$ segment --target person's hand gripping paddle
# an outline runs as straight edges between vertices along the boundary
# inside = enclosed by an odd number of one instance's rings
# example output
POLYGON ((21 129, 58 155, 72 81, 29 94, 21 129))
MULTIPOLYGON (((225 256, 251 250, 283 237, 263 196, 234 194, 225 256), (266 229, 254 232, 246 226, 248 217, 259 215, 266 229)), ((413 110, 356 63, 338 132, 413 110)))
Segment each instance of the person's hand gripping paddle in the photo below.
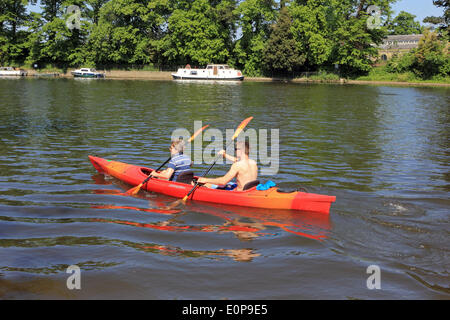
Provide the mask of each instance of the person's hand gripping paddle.
MULTIPOLYGON (((227 145, 225 149, 226 150, 227 148, 236 138, 253 118, 254 117, 249 117, 242 121, 241 123, 236 130, 231 140, 227 145)), ((199 185, 197 180, 194 185, 194 186, 190 191, 182 200, 183 203, 185 203, 189 197, 199 185)), ((201 176, 202 177, 206 176, 210 171, 215 164, 221 155, 218 155, 214 161, 211 165, 201 176)))

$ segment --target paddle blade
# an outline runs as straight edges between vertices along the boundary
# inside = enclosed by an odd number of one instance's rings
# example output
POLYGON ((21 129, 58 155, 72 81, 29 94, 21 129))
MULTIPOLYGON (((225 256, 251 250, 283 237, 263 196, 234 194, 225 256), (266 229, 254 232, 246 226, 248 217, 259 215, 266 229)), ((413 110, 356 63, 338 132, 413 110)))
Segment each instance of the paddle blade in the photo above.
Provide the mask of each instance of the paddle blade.
POLYGON ((254 117, 249 117, 244 120, 243 120, 236 130, 232 138, 233 141, 243 130, 247 125, 253 118, 254 117))
POLYGON ((201 132, 209 126, 210 125, 206 125, 196 131, 190 138, 188 141, 189 142, 190 142, 196 138, 201 132))
POLYGON ((125 193, 128 195, 136 195, 140 190, 143 184, 142 183, 137 186, 132 188, 125 193))

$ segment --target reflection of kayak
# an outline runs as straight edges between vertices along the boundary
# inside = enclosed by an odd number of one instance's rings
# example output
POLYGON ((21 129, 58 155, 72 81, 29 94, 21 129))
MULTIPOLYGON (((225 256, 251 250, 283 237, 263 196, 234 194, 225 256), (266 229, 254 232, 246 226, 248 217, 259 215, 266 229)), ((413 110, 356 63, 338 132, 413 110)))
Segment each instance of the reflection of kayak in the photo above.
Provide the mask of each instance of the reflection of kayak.
MULTIPOLYGON (((255 208, 248 208, 214 204, 197 204, 191 203, 188 208, 194 211, 216 216, 224 220, 224 225, 183 225, 173 224, 171 219, 154 223, 142 223, 138 222, 114 219, 93 219, 91 221, 113 223, 142 228, 154 229, 155 230, 177 232, 209 232, 224 233, 229 232, 233 234, 242 241, 248 241, 263 236, 272 234, 273 227, 281 229, 292 234, 306 238, 318 240, 325 240, 331 230, 329 215, 318 214, 305 212, 298 213, 288 210, 279 210, 255 208)), ((148 209, 148 211, 140 208, 116 206, 93 206, 93 208, 106 209, 124 209, 169 214, 175 214, 180 212, 169 213, 162 210, 148 209)))
POLYGON ((303 237, 318 240, 322 240, 326 239, 331 231, 330 215, 318 214, 310 212, 294 212, 291 210, 278 210, 258 208, 246 208, 219 204, 197 205, 191 204, 189 209, 196 212, 200 212, 219 217, 226 220, 231 224, 243 227, 249 227, 258 228, 259 232, 252 237, 249 237, 249 231, 244 235, 248 238, 254 238, 273 227, 279 228, 287 232, 303 237))
MULTIPOLYGON (((295 191, 290 193, 280 192, 278 188, 273 188, 263 191, 259 191, 254 187, 245 191, 232 191, 212 189, 204 187, 198 187, 189 199, 224 204, 271 209, 284 209, 308 211, 328 214, 331 204, 336 198, 333 196, 315 194, 295 191)), ((137 166, 115 161, 89 156, 90 161, 99 172, 108 174, 133 186, 140 184, 150 173, 153 169, 137 166)), ((144 190, 160 193, 178 198, 182 198, 192 189, 191 185, 171 181, 156 179, 150 179, 143 187, 144 190)))

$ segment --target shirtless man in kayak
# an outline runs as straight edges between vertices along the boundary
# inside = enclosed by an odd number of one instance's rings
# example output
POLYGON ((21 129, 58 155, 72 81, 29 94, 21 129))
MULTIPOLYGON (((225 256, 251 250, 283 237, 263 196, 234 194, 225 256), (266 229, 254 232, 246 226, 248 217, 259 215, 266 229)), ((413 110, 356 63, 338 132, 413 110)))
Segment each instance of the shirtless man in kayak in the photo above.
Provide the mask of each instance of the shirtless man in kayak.
POLYGON ((224 158, 226 158, 234 162, 227 174, 221 177, 217 178, 207 178, 201 177, 197 180, 199 184, 205 184, 206 187, 213 188, 219 188, 224 186, 228 183, 234 178, 236 178, 237 186, 235 190, 242 191, 244 186, 249 182, 253 181, 257 179, 258 169, 256 161, 249 159, 249 145, 248 141, 244 141, 246 143, 238 142, 236 148, 236 152, 237 158, 231 156, 226 154, 225 150, 221 150, 218 154, 222 154, 224 158))

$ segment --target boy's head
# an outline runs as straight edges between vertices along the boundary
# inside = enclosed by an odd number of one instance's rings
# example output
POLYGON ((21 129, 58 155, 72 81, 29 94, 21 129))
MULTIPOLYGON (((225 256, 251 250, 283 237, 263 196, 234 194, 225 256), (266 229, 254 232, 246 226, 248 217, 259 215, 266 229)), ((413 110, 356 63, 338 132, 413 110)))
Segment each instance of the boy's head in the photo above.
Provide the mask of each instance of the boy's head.
POLYGON ((173 140, 170 146, 170 150, 172 154, 178 153, 183 154, 184 148, 184 143, 183 139, 175 139, 177 140, 173 140))

